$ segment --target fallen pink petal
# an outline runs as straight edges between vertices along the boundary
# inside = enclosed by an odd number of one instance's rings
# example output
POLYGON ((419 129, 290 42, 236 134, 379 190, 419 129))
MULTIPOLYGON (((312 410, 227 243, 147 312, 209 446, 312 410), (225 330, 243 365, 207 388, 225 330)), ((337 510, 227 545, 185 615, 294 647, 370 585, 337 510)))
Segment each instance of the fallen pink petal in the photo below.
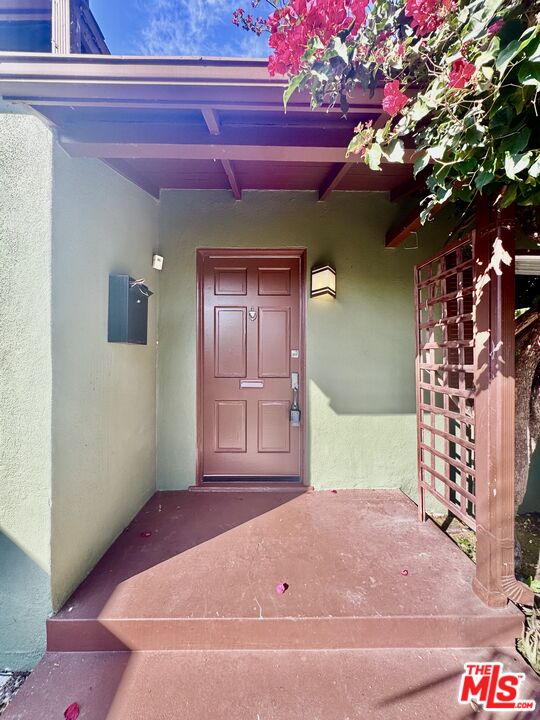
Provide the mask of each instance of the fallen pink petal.
POLYGON ((408 576, 409 573, 407 569, 403 569, 402 571, 401 569, 401 575, 404 576, 408 576))
POLYGON ((338 491, 335 489, 334 489, 330 491, 334 494, 337 494, 338 491))
POLYGON ((68 706, 64 712, 64 717, 68 720, 77 720, 80 714, 80 708, 77 703, 73 703, 68 706))
POLYGON ((289 586, 287 583, 281 583, 276 586, 276 592, 279 594, 284 594, 287 590, 289 586))

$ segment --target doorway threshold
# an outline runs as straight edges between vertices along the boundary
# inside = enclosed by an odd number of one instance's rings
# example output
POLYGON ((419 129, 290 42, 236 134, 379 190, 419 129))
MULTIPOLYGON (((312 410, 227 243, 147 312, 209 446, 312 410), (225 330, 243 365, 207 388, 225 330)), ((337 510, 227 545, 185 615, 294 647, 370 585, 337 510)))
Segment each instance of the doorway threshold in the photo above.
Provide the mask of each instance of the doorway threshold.
POLYGON ((314 491, 312 486, 304 485, 298 482, 288 482, 280 481, 276 482, 260 481, 255 482, 237 481, 232 482, 223 480, 218 482, 206 481, 201 485, 194 485, 189 487, 189 492, 208 493, 242 493, 251 492, 266 493, 271 492, 292 493, 301 494, 314 491))

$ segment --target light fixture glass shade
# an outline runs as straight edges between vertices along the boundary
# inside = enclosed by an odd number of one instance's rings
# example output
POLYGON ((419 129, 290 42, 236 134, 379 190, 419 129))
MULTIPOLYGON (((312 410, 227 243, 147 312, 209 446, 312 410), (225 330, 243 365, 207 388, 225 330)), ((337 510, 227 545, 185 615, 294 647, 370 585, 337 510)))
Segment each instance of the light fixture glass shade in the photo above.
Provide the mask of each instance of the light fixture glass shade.
POLYGON ((321 267, 313 268, 311 272, 311 297, 316 297, 326 295, 336 298, 336 271, 329 265, 321 267))

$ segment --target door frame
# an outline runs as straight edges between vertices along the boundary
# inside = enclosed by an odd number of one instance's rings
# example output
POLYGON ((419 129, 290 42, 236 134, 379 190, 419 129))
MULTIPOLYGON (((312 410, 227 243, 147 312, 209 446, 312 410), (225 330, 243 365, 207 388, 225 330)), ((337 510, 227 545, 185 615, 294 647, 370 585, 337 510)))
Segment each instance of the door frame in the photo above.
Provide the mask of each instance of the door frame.
MULTIPOLYGON (((310 485, 307 475, 307 441, 306 443, 308 410, 307 404, 306 361, 306 307, 307 303, 306 286, 306 261, 307 251, 306 247, 254 248, 232 247, 218 248, 197 248, 196 253, 196 283, 197 305, 196 336, 196 486, 203 486, 203 389, 204 367, 203 347, 204 285, 203 272, 204 260, 209 257, 248 257, 298 258, 300 262, 300 348, 301 352, 300 373, 300 396, 303 400, 300 434, 300 469, 301 487, 310 485)), ((257 487, 265 487, 264 483, 258 483, 257 487)))

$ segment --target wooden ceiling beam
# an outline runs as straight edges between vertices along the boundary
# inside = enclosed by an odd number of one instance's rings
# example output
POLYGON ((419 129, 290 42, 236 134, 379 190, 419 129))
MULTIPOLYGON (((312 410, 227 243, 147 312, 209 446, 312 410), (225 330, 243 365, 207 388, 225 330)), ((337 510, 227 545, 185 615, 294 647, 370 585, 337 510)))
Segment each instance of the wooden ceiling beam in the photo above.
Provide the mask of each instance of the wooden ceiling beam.
MULTIPOLYGON (((233 195, 236 200, 242 200, 242 190, 233 165, 231 161, 227 159, 222 159, 221 162, 223 169, 227 177, 228 182, 233 195)), ((221 132, 221 125, 219 116, 216 110, 212 108, 202 108, 201 111, 209 132, 213 136, 219 136, 221 132)))
POLYGON ((215 109, 210 107, 208 108, 201 108, 201 110, 204 120, 211 135, 216 136, 220 134, 221 130, 219 115, 215 109))
POLYGON ((392 226, 386 235, 385 244, 385 248, 395 248, 400 246, 411 233, 417 231, 421 225, 420 218, 421 207, 418 205, 411 210, 396 224, 392 226))
POLYGON ((229 160, 223 160, 221 161, 234 197, 237 201, 242 199, 242 190, 233 166, 232 162, 229 160))
MULTIPOLYGON (((6 101, 23 102, 36 107, 100 108, 107 109, 145 109, 168 110, 203 110, 204 106, 203 100, 174 99, 134 97, 125 99, 112 97, 106 92, 102 98, 97 96, 93 98, 74 96, 65 99, 60 97, 48 96, 39 96, 37 90, 28 95, 20 93, 15 95, 9 88, 13 88, 13 80, 3 81, 0 76, 0 86, 9 91, 1 94, 6 101)), ((259 113, 264 112, 274 113, 282 116, 282 123, 286 124, 287 116, 303 114, 308 118, 312 118, 316 115, 331 116, 343 114, 336 108, 319 107, 312 110, 306 104, 290 102, 287 107, 287 115, 284 114, 282 101, 273 102, 269 101, 253 102, 221 98, 209 102, 209 107, 215 111, 226 111, 242 113, 247 112, 259 113)), ((380 112, 380 108, 373 106, 353 106, 347 115, 352 124, 357 122, 363 115, 376 115, 380 112)))
POLYGON ((333 190, 336 190, 342 180, 348 173, 352 166, 352 163, 343 163, 335 166, 334 167, 327 176, 319 188, 319 201, 324 201, 329 197, 333 190))
POLYGON ((103 162, 125 178, 158 200, 160 196, 160 187, 148 178, 145 174, 141 173, 135 168, 122 159, 115 159, 111 160, 103 160, 103 162))
MULTIPOLYGON (((138 144, 179 144, 184 145, 207 144, 210 139, 207 128, 200 124, 143 121, 131 122, 64 122, 58 121, 63 136, 74 141, 111 144, 121 143, 138 144)), ((220 145, 255 145, 309 147, 341 147, 341 160, 345 155, 346 149, 350 136, 350 129, 346 126, 338 126, 331 129, 309 129, 302 127, 275 125, 260 126, 255 123, 239 128, 227 125, 220 128, 219 132, 214 135, 220 145)))
MULTIPOLYGON (((397 248, 403 243, 410 234, 417 231, 421 226, 420 213, 421 215, 421 208, 419 204, 410 209, 401 220, 390 228, 386 235, 385 244, 385 248, 397 248)), ((442 209, 442 205, 437 205, 431 211, 431 219, 442 209)))
MULTIPOLYGON (((116 158, 133 159, 221 160, 242 161, 315 163, 355 163, 357 158, 344 158, 345 152, 343 145, 331 147, 312 145, 308 146, 286 145, 248 145, 209 143, 169 143, 147 142, 132 143, 128 142, 101 142, 81 141, 61 135, 60 142, 69 154, 75 157, 92 157, 110 159, 116 158)), ((406 162, 413 162, 414 151, 406 151, 406 162)))

